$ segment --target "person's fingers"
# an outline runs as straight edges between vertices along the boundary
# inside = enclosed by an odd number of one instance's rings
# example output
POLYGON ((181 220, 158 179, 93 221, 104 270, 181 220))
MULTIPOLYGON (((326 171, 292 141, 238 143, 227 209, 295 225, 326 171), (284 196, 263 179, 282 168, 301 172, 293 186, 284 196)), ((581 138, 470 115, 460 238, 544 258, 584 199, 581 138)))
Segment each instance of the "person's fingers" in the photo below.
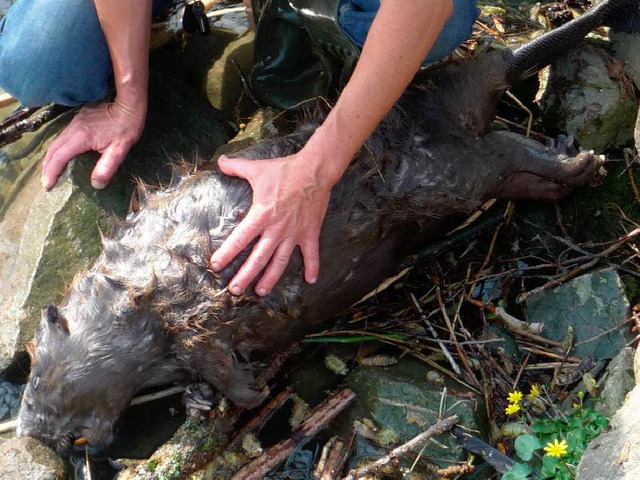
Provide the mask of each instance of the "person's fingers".
POLYGON ((118 168, 125 159, 128 152, 129 148, 124 145, 118 144, 111 144, 103 153, 96 164, 91 175, 91 185, 97 189, 102 189, 106 187, 115 174, 118 168))
POLYGON ((278 282, 285 270, 288 264, 295 247, 295 242, 287 237, 276 249, 264 273, 256 285, 255 292, 260 296, 264 296, 268 294, 278 282))
POLYGON ((304 273, 306 282, 312 284, 316 283, 319 274, 320 262, 319 232, 314 236, 303 239, 300 243, 300 246, 304 264, 304 273))
POLYGON ((215 272, 222 270, 257 237, 261 233, 263 226, 263 219, 252 207, 247 215, 217 250, 213 253, 210 259, 210 268, 215 272))
POLYGON ((49 148, 46 155, 43 165, 42 182, 44 188, 48 190, 52 188, 68 163, 76 156, 89 150, 90 149, 82 137, 74 135, 66 135, 64 131, 49 148))
POLYGON ((239 294, 246 289, 249 284, 260 274, 269 263, 278 246, 279 241, 263 236, 254 246, 249 256, 229 284, 230 292, 235 295, 239 294))
POLYGON ((230 158, 223 155, 218 160, 218 166, 225 175, 240 177, 249 180, 252 176, 253 169, 251 168, 255 162, 255 161, 238 158, 230 158))

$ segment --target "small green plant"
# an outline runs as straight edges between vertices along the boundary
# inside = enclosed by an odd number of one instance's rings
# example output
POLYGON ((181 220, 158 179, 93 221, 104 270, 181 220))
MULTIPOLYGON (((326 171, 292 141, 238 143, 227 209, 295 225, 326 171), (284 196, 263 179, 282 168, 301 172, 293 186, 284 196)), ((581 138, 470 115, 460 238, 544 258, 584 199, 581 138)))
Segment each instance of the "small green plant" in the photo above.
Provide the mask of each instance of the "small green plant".
MULTIPOLYGON (((502 476, 500 480, 549 479, 566 480, 575 478, 575 470, 589 442, 600 434, 609 424, 608 418, 595 409, 585 407, 582 401, 585 394, 579 393, 580 403, 574 404, 571 412, 564 414, 556 410, 556 415, 550 418, 538 419, 531 424, 529 433, 520 434, 516 439, 514 446, 517 457, 521 460, 502 476)), ((509 405, 506 410, 506 414, 515 414, 525 406, 522 402, 522 394, 516 391, 509 395, 509 405)), ((540 390, 536 385, 527 397, 530 405, 540 401, 540 390)))

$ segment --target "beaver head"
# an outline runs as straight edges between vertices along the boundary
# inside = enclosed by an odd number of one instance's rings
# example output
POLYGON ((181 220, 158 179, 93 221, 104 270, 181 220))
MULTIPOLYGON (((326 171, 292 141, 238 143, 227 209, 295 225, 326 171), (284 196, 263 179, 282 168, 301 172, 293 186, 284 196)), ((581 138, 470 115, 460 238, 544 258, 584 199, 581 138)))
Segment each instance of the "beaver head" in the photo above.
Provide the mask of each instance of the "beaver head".
POLYGON ((50 306, 44 309, 32 352, 32 371, 25 390, 18 418, 18 435, 35 437, 60 453, 68 453, 74 439, 84 437, 92 447, 99 449, 110 444, 113 440, 115 423, 137 391, 153 383, 172 382, 172 375, 164 375, 172 362, 167 360, 168 350, 162 326, 154 314, 134 303, 127 289, 99 273, 91 272, 74 285, 68 293, 60 309, 50 306))

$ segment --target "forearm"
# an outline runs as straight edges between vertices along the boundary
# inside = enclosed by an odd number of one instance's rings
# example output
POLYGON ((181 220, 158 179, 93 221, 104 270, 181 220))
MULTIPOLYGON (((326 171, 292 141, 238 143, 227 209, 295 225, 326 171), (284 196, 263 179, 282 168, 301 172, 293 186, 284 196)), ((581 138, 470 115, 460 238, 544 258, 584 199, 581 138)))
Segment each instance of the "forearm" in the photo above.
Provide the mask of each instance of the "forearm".
POLYGON ((107 42, 113 63, 114 76, 116 91, 116 102, 123 108, 142 120, 143 124, 146 113, 147 103, 148 69, 148 60, 151 14, 151 0, 138 0, 134 2, 130 0, 94 0, 99 20, 107 42))
POLYGON ((324 166, 326 170, 325 175, 337 181, 347 167, 351 159, 400 96, 413 77, 432 46, 453 8, 452 0, 405 0, 401 2, 393 0, 383 0, 368 34, 361 56, 350 80, 345 87, 338 101, 323 124, 309 141, 308 148, 322 158, 329 159, 329 164, 324 166))

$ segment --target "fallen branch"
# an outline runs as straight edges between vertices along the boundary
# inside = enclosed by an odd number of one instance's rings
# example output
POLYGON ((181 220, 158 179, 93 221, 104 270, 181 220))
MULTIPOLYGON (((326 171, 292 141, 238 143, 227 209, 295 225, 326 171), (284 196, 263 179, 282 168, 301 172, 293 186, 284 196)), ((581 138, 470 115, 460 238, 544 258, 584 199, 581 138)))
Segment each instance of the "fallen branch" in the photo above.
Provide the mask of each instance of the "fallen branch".
POLYGON ((517 303, 522 303, 532 296, 543 291, 551 290, 559 286, 573 278, 595 266, 596 264, 635 237, 640 233, 640 228, 637 228, 632 231, 619 238, 615 243, 608 248, 598 254, 594 254, 592 259, 588 262, 579 266, 573 270, 550 281, 541 286, 527 292, 525 292, 518 296, 517 303))
POLYGON ((543 331, 543 323, 531 323, 520 320, 506 312, 503 307, 497 307, 490 303, 485 303, 479 300, 469 296, 466 300, 480 309, 485 309, 491 313, 510 331, 515 334, 558 347, 562 346, 560 343, 538 335, 543 331))
POLYGON ((236 433, 227 446, 225 450, 233 452, 247 434, 258 432, 269 420, 291 397, 291 388, 288 387, 281 392, 265 406, 241 429, 236 433))
POLYGON ((294 431, 291 437, 265 450, 261 456, 243 467, 231 478, 234 480, 262 480, 267 472, 272 469, 289 456, 303 439, 313 436, 348 405, 355 397, 354 392, 346 388, 341 391, 329 397, 315 409, 308 419, 303 422, 299 428, 294 431))
POLYGON ((23 118, 23 111, 19 112, 16 116, 12 116, 8 119, 2 122, 2 128, 0 128, 0 148, 16 141, 21 138, 23 133, 36 131, 44 124, 56 118, 65 112, 73 108, 66 106, 54 104, 45 107, 34 113, 31 106, 23 110, 27 118, 23 118))
POLYGON ((319 480, 332 480, 338 477, 344 466, 348 457, 349 449, 343 440, 335 436, 328 441, 323 448, 320 459, 317 463, 313 473, 314 477, 319 480))
POLYGON ((430 438, 450 430, 453 426, 457 424, 459 420, 459 416, 453 415, 439 421, 423 432, 404 444, 394 449, 387 455, 374 462, 369 463, 355 470, 351 470, 344 480, 354 480, 369 474, 390 463, 396 458, 400 457, 430 438))

